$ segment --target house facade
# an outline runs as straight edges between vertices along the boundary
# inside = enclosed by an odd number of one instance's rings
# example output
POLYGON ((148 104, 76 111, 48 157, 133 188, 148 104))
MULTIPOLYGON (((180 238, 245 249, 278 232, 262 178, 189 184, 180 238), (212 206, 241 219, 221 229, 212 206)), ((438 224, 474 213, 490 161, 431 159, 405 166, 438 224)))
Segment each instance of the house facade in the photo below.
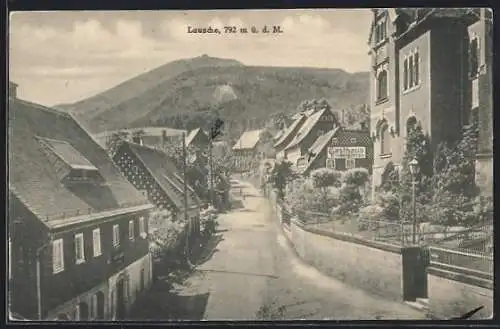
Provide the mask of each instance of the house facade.
POLYGON ((470 50, 474 42, 471 38, 471 32, 480 19, 476 10, 444 9, 386 9, 373 9, 373 20, 369 41, 372 69, 370 83, 371 123, 371 133, 374 143, 373 189, 381 184, 381 176, 387 164, 391 161, 397 169, 401 164, 408 130, 418 124, 429 137, 433 151, 441 141, 454 141, 461 137, 462 128, 470 122, 474 100, 472 95, 473 87, 472 71, 476 70, 470 59, 477 55, 477 50, 470 50))
POLYGON ((240 137, 237 142, 233 145, 232 150, 235 161, 236 170, 242 172, 257 168, 251 167, 257 164, 258 167, 259 161, 266 158, 271 158, 275 156, 272 136, 265 130, 253 130, 251 131, 245 131, 240 137))
POLYGON ((167 209, 172 215, 172 221, 184 221, 186 211, 190 226, 189 236, 195 236, 199 231, 200 207, 200 201, 191 187, 187 185, 187 209, 184 200, 184 183, 180 172, 170 157, 161 150, 125 141, 122 143, 113 157, 113 160, 121 172, 134 187, 140 191, 153 204, 160 209, 167 209))
POLYGON ((308 116, 289 144, 285 148, 285 158, 292 163, 292 167, 300 171, 307 165, 308 150, 319 137, 338 126, 337 118, 330 109, 321 109, 308 116))
POLYGON ((151 285, 151 260, 146 232, 150 211, 154 206, 120 174, 106 153, 69 114, 15 98, 9 97, 9 197, 8 228, 11 245, 10 256, 11 270, 9 284, 10 305, 13 312, 28 319, 43 320, 64 320, 123 319, 139 295, 151 285))
POLYGON ((308 161, 301 173, 307 175, 312 171, 321 168, 328 168, 340 171, 343 171, 355 168, 366 168, 370 174, 372 170, 373 154, 373 143, 370 136, 369 131, 361 130, 352 130, 338 127, 317 138, 311 147, 308 152, 310 156, 308 161))

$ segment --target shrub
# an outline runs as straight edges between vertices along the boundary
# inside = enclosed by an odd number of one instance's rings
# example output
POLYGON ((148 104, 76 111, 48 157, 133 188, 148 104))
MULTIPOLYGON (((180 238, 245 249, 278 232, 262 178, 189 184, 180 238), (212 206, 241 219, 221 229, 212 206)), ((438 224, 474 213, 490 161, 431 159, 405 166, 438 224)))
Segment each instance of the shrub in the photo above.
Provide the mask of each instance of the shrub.
POLYGON ((333 213, 339 215, 352 215, 353 213, 357 213, 363 204, 363 198, 360 192, 359 187, 352 185, 345 185, 339 189, 339 195, 338 206, 334 209, 333 213))
POLYGON ((318 188, 325 187, 329 187, 331 186, 336 187, 341 187, 342 172, 338 171, 327 168, 321 168, 311 172, 311 179, 313 183, 314 187, 318 188))
POLYGON ((384 216, 384 208, 377 204, 374 204, 363 207, 359 211, 357 223, 358 229, 362 231, 366 230, 370 230, 377 229, 379 221, 383 220, 384 216))
POLYGON ((219 225, 217 215, 214 211, 208 210, 206 210, 200 214, 200 227, 202 235, 206 236, 210 236, 216 233, 219 225))
POLYGON ((343 180, 344 184, 349 185, 355 186, 359 188, 363 187, 364 186, 369 182, 369 178, 370 176, 368 170, 364 168, 354 168, 346 171, 343 176, 343 180))

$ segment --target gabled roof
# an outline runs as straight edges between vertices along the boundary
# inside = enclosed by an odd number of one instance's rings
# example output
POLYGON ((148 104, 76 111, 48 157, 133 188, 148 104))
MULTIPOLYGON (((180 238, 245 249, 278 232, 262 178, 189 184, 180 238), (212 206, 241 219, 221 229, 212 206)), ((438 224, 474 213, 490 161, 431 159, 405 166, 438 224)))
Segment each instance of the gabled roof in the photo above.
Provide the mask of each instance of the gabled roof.
POLYGON ((319 156, 321 152, 341 128, 337 127, 337 128, 333 129, 322 135, 318 137, 310 148, 309 147, 308 154, 312 156, 311 157, 307 164, 301 172, 305 172, 309 170, 309 168, 315 161, 319 156))
POLYGON ((275 142, 274 147, 276 148, 282 146, 282 144, 286 143, 292 137, 296 134, 302 125, 307 119, 307 115, 305 114, 301 114, 301 115, 297 117, 293 123, 286 129, 280 138, 280 139, 275 142))
POLYGON ((322 115, 326 112, 332 112, 327 109, 326 108, 321 110, 320 110, 309 116, 298 131, 294 138, 288 145, 285 149, 289 149, 297 145, 302 142, 302 141, 312 130, 319 120, 322 115))
MULTIPOLYGON (((129 149, 146 168, 167 195, 174 205, 179 209, 184 209, 184 199, 183 181, 179 170, 175 165, 173 159, 164 152, 160 150, 130 142, 125 141, 121 146, 129 149)), ((188 185, 188 207, 199 205, 199 200, 193 190, 188 185)))
POLYGON ((93 216, 111 211, 129 208, 140 205, 146 205, 151 206, 145 197, 138 191, 122 176, 105 151, 70 114, 18 99, 9 98, 9 132, 8 136, 9 154, 9 188, 36 217, 50 227, 56 222, 64 227, 65 222, 74 223, 74 218, 89 214, 93 216), (64 184, 61 180, 57 169, 51 162, 41 144, 40 139, 63 141, 63 144, 55 143, 57 151, 67 160, 76 164, 89 164, 97 169, 105 184, 64 184))
POLYGON ((306 172, 319 156, 320 154, 331 141, 334 137, 339 140, 335 143, 338 145, 345 146, 364 145, 368 146, 372 144, 372 140, 368 131, 360 130, 353 130, 347 129, 340 127, 338 127, 317 138, 313 145, 309 148, 308 153, 313 155, 302 172, 306 172), (355 141, 351 141, 354 137, 355 141))
POLYGON ((189 132, 189 133, 186 137, 185 141, 186 147, 190 146, 190 144, 194 141, 196 137, 201 135, 203 139, 204 138, 207 139, 208 142, 208 137, 206 133, 200 128, 197 128, 193 130, 189 132))
POLYGON ((258 142, 259 142, 261 135, 263 132, 263 130, 254 130, 250 131, 247 131, 243 133, 239 139, 235 144, 233 147, 233 150, 249 150, 254 149, 258 142))

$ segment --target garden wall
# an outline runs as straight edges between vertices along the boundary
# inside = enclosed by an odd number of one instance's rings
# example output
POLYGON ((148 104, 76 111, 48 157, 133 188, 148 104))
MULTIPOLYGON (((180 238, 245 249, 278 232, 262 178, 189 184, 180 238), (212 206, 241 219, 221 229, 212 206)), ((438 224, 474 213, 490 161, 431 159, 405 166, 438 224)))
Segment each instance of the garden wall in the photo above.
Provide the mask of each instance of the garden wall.
POLYGON ((374 241, 365 240, 358 238, 306 227, 292 220, 290 240, 296 251, 303 260, 329 276, 336 278, 352 286, 360 288, 368 292, 398 301, 403 300, 403 284, 402 253, 401 248, 374 241))
POLYGON ((454 317, 458 317, 483 305, 484 308, 474 315, 471 319, 487 319, 491 317, 493 313, 493 279, 481 278, 456 268, 444 268, 435 264, 428 267, 429 306, 433 316, 439 319, 449 319, 454 317))

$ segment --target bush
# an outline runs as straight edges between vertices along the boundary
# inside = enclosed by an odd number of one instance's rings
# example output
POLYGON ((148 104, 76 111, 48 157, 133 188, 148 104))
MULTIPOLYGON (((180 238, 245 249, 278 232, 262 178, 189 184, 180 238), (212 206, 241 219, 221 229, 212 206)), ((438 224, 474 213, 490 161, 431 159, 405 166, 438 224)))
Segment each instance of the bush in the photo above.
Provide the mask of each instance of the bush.
POLYGON ((352 185, 345 185, 339 189, 339 193, 338 206, 333 211, 334 214, 343 215, 352 215, 353 213, 357 213, 363 204, 364 203, 362 194, 360 192, 360 188, 356 186, 352 185))
POLYGON ((329 186, 337 187, 341 187, 342 172, 334 170, 327 168, 321 168, 311 172, 311 179, 314 187, 318 188, 325 187, 331 187, 329 186))
POLYGON ((206 210, 200 214, 200 227, 202 235, 207 236, 207 237, 212 235, 216 233, 219 225, 215 211, 208 209, 210 210, 206 210))
POLYGON ((338 189, 330 187, 319 189, 313 187, 310 181, 303 181, 303 184, 297 186, 286 195, 285 202, 290 209, 295 213, 299 211, 308 211, 329 214, 330 210, 338 204, 339 196, 338 189))
POLYGON ((363 207, 359 211, 358 218, 357 222, 359 231, 369 230, 373 230, 378 228, 379 221, 383 220, 384 214, 385 209, 379 205, 374 204, 363 207))
POLYGON ((354 168, 346 171, 343 176, 343 180, 344 184, 349 185, 355 186, 360 188, 364 186, 369 182, 369 178, 370 176, 368 170, 364 168, 354 168))

